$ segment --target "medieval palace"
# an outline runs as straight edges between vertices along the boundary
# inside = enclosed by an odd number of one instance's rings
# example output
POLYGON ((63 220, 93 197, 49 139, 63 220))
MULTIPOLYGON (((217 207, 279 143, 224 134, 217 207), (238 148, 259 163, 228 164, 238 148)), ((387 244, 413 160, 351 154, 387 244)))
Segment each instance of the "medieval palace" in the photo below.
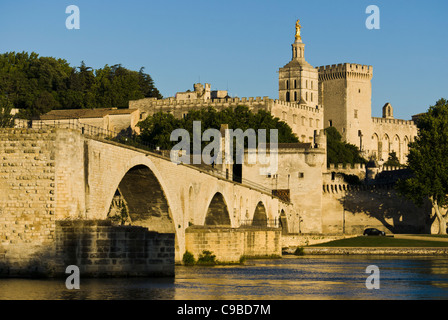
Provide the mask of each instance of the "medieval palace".
POLYGON ((245 105, 255 111, 261 108, 271 112, 271 114, 288 123, 302 143, 315 143, 315 138, 322 129, 333 126, 338 130, 346 142, 356 145, 367 159, 372 158, 380 162, 387 160, 391 152, 395 152, 400 162, 405 164, 409 144, 417 134, 417 128, 413 121, 394 119, 393 108, 388 102, 384 105, 382 118, 372 117, 372 109, 371 105, 373 66, 350 63, 313 67, 305 59, 305 45, 302 40, 300 21, 296 22, 295 40, 292 46, 292 60, 279 69, 279 98, 274 100, 267 97, 245 98, 230 98, 225 90, 211 91, 211 84, 194 84, 194 91, 180 92, 175 97, 159 100, 155 98, 148 98, 130 102, 129 109, 140 109, 143 118, 156 112, 170 112, 180 118, 190 110, 211 106, 218 109, 240 105, 245 105))

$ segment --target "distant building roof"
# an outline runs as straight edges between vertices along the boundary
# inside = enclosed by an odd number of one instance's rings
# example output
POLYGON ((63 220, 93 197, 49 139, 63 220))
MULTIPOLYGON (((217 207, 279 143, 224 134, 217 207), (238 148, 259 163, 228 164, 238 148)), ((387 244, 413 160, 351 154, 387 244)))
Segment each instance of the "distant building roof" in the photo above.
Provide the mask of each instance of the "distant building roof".
POLYGON ((108 115, 120 115, 131 114, 139 109, 125 109, 103 108, 98 108, 96 109, 73 109, 57 110, 53 110, 45 114, 40 116, 40 120, 55 120, 70 119, 93 118, 102 118, 108 115))

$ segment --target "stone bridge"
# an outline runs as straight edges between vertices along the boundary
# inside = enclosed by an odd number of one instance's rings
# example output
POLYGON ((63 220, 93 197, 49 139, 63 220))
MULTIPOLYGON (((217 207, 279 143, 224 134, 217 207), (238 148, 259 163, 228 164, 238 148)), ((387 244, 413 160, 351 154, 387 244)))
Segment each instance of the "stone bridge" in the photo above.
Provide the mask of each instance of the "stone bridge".
POLYGON ((19 248, 53 244, 57 221, 90 220, 106 220, 110 212, 125 209, 133 225, 145 227, 152 231, 175 234, 175 257, 178 262, 187 248, 186 237, 187 231, 202 226, 213 228, 235 229, 251 220, 256 224, 262 221, 285 221, 290 205, 257 186, 234 182, 214 172, 193 166, 173 163, 167 157, 160 154, 117 143, 107 139, 85 135, 80 130, 59 128, 46 129, 4 129, 0 132, 1 138, 0 215, 0 239, 4 255, 13 248, 19 248))

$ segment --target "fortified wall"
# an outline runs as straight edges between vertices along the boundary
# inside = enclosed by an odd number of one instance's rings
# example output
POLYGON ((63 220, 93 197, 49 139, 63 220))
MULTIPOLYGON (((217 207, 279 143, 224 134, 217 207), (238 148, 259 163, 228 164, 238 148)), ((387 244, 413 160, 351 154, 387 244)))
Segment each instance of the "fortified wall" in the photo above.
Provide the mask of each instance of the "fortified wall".
POLYGON ((395 167, 382 166, 378 168, 365 167, 364 178, 357 182, 349 183, 341 173, 350 174, 356 174, 361 166, 357 165, 351 173, 348 168, 343 172, 334 169, 324 174, 322 189, 323 194, 322 201, 322 213, 323 233, 361 234, 366 227, 375 227, 389 234, 412 233, 430 233, 432 223, 432 207, 428 200, 420 208, 410 200, 400 195, 395 187, 398 179, 406 179, 411 174, 409 170, 395 167))
POLYGON ((407 155, 409 152, 409 143, 414 141, 418 133, 417 127, 413 121, 407 120, 395 119, 393 117, 384 117, 382 118, 372 117, 372 153, 379 161, 387 161, 390 153, 395 152, 399 161, 403 164, 407 162, 407 155))
POLYGON ((431 206, 427 202, 423 207, 418 207, 410 201, 399 196, 393 186, 387 185, 382 186, 376 185, 367 185, 355 186, 342 183, 336 184, 323 184, 322 211, 323 234, 341 233, 350 234, 361 234, 366 227, 374 227, 386 232, 387 234, 396 233, 429 233, 431 228, 430 215, 431 217, 431 206))
MULTIPOLYGON (((253 164, 249 164, 247 160, 243 166, 243 173, 247 178, 260 184, 268 187, 275 192, 283 192, 287 193, 287 200, 291 202, 293 208, 286 213, 286 219, 288 222, 286 229, 289 233, 322 233, 322 212, 321 208, 322 196, 322 174, 326 169, 326 154, 325 150, 326 140, 322 131, 317 140, 317 148, 312 148, 310 144, 279 144, 277 152, 278 164, 278 169, 274 172, 269 172, 265 175, 260 175, 260 167, 267 167, 263 163, 253 164)), ((247 151, 244 157, 248 157, 247 151)))

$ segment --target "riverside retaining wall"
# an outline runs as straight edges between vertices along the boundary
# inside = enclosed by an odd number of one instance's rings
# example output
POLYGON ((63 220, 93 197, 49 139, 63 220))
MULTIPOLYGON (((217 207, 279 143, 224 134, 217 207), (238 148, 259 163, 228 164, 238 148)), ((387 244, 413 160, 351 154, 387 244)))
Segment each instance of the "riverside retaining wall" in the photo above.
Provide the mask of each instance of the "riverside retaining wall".
POLYGON ((186 250, 192 253, 197 258, 204 250, 211 251, 219 262, 238 262, 242 256, 251 257, 255 258, 260 257, 281 256, 281 229, 262 229, 240 228, 227 228, 221 227, 217 228, 209 227, 189 227, 186 231, 186 250))

